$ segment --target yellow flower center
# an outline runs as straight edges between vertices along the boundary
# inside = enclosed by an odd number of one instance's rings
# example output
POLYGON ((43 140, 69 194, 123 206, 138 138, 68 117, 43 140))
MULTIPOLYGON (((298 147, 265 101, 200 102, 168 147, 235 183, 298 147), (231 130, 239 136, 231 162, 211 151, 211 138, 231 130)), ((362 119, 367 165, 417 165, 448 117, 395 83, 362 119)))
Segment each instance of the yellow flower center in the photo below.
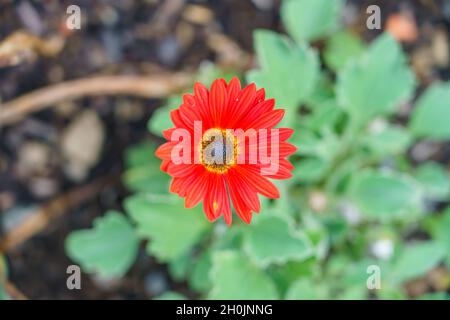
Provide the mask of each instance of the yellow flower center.
POLYGON ((208 130, 204 133, 201 141, 199 150, 200 152, 200 161, 205 167, 209 171, 217 173, 224 173, 236 163, 237 155, 237 138, 228 131, 224 129, 213 128, 208 130))

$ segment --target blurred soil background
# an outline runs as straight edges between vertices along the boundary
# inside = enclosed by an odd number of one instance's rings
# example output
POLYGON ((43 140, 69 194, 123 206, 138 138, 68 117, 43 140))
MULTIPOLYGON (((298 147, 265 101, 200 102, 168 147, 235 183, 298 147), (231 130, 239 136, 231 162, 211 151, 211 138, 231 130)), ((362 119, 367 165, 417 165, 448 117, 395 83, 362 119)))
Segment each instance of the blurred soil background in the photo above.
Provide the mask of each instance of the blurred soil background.
MULTIPOLYGON (((164 102, 164 97, 154 98, 141 97, 131 94, 88 96, 73 100, 61 101, 37 112, 25 112, 16 120, 2 123, 0 118, 0 248, 5 251, 10 269, 10 281, 19 294, 31 299, 148 299, 171 289, 195 298, 185 284, 172 281, 165 267, 152 260, 143 250, 136 264, 124 278, 117 282, 105 281, 82 275, 82 290, 68 290, 66 286, 66 267, 71 264, 64 251, 64 239, 71 230, 90 227, 93 219, 108 209, 121 209, 120 202, 128 194, 120 182, 124 148, 147 138, 156 139, 147 132, 147 122, 153 111, 164 102)), ((6 103, 34 90, 67 81, 98 75, 131 75, 157 77, 176 73, 193 74, 202 65, 213 63, 235 72, 242 72, 253 65, 252 31, 258 27, 281 31, 279 16, 279 0, 242 0, 186 1, 182 0, 110 1, 0 1, 0 47, 12 46, 12 56, 0 55, 0 101, 6 103), (67 7, 74 4, 80 6, 82 19, 81 30, 66 29, 67 7)), ((368 42, 382 31, 366 29, 367 7, 374 4, 380 5, 383 29, 388 27, 403 44, 420 84, 419 89, 437 79, 450 80, 449 58, 450 2, 426 0, 396 1, 355 1, 348 1, 342 18, 345 25, 368 42)), ((414 146, 409 155, 416 164, 433 154, 433 159, 445 163, 450 150, 428 143, 414 146)), ((176 91, 169 82, 167 92, 176 91)), ((404 118, 408 117, 409 107, 405 106, 404 118)), ((319 48, 324 45, 320 42, 313 45, 319 48)))

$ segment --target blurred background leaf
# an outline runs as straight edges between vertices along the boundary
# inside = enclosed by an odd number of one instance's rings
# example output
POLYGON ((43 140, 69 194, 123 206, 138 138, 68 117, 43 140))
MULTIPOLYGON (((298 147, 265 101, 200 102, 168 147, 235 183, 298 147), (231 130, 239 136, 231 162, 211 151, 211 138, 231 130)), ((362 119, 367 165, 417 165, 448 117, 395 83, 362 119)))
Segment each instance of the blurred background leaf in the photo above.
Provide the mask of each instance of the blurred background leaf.
POLYGON ((343 5, 343 1, 339 0, 330 1, 326 0, 286 0, 282 2, 280 10, 282 20, 285 27, 291 36, 299 43, 317 39, 329 34, 338 28, 340 13, 343 5))
POLYGON ((354 174, 351 190, 352 197, 363 213, 372 218, 383 220, 394 218, 400 215, 410 214, 415 212, 419 209, 421 197, 420 190, 417 184, 412 178, 395 173, 380 172, 374 171, 362 171, 354 174))
POLYGON ((409 99, 415 87, 415 82, 413 74, 407 66, 405 62, 405 57, 398 43, 389 34, 383 34, 376 39, 369 47, 367 52, 357 60, 347 65, 338 73, 337 92, 339 103, 355 117, 358 118, 367 119, 377 115, 392 113, 400 102, 403 102, 409 99))
POLYGON ((439 84, 432 84, 418 100, 411 116, 410 128, 418 137, 439 140, 450 140, 450 127, 449 123, 450 115, 450 106, 448 102, 450 99, 450 83, 443 83, 439 84))
POLYGON ((307 98, 312 91, 318 79, 319 65, 317 53, 305 44, 297 45, 293 43, 285 37, 272 31, 264 30, 259 30, 254 33, 255 48, 260 65, 261 70, 253 70, 247 73, 247 78, 248 82, 255 82, 258 87, 262 87, 266 89, 267 97, 271 98, 275 98, 277 105, 286 109, 286 114, 285 119, 292 122, 295 118, 295 112, 299 104, 307 98))
POLYGON ((150 239, 147 248, 148 253, 155 256, 161 261, 167 261, 176 258, 190 250, 199 241, 201 237, 211 226, 209 222, 204 218, 200 206, 190 210, 185 210, 181 200, 173 196, 152 195, 148 194, 137 194, 125 200, 125 207, 128 214, 136 224, 137 231, 140 236, 146 239, 150 239))
POLYGON ((104 279, 114 278, 123 276, 134 262, 137 255, 139 242, 134 230, 124 215, 114 211, 108 211, 105 215, 94 220, 92 229, 73 231, 66 239, 66 251, 70 258, 77 263, 79 263, 86 272, 94 273, 104 279))
POLYGON ((248 256, 256 262, 256 264, 264 268, 272 263, 283 264, 289 261, 302 261, 309 257, 312 253, 312 249, 308 239, 304 234, 297 230, 292 230, 292 223, 285 219, 278 216, 274 216, 267 214, 268 215, 255 218, 251 226, 244 236, 244 247, 248 256))
POLYGON ((275 285, 269 277, 262 270, 252 263, 244 256, 238 252, 230 251, 223 251, 213 255, 213 265, 210 276, 213 286, 209 296, 212 299, 254 300, 259 299, 267 300, 279 298, 275 285))

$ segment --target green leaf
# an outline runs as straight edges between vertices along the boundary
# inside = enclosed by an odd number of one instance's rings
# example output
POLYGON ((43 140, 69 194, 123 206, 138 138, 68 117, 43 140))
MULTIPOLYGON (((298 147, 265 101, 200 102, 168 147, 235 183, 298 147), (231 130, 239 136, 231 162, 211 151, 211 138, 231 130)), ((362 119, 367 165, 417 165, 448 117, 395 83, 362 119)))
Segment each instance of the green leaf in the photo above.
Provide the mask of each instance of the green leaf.
POLYGON ((394 112, 396 107, 402 102, 407 100, 413 92, 415 84, 415 80, 413 74, 406 64, 404 55, 399 44, 389 34, 383 34, 376 39, 371 45, 366 53, 357 60, 348 64, 339 72, 336 91, 340 105, 341 105, 355 116, 366 120, 380 114, 388 114, 394 112))
POLYGON ((160 170, 159 167, 156 168, 151 165, 144 166, 136 167, 126 170, 123 175, 123 182, 128 189, 134 192, 145 192, 153 194, 168 194, 170 182, 170 176, 160 170))
POLYGON ((448 207, 440 217, 438 222, 432 232, 434 240, 444 246, 446 250, 446 263, 448 268, 450 268, 450 207, 448 207))
POLYGON ((211 287, 211 282, 209 276, 212 265, 212 256, 210 251, 204 251, 196 260, 191 274, 189 278, 189 283, 191 287, 195 290, 200 292, 204 292, 208 291, 211 287))
POLYGON ((418 167, 415 173, 415 178, 421 183, 425 190, 425 192, 429 197, 440 200, 448 200, 450 195, 450 181, 448 173, 445 167, 440 164, 433 162, 428 162, 418 167))
POLYGON ((312 109, 310 114, 302 118, 301 124, 316 132, 322 132, 326 130, 333 130, 333 126, 335 125, 342 115, 342 109, 340 109, 337 103, 334 98, 329 98, 329 99, 320 103, 315 105, 312 109))
POLYGON ((9 300, 9 298, 4 287, 3 286, 4 282, 7 280, 8 276, 8 270, 5 258, 4 257, 1 253, 0 256, 0 300, 9 300))
POLYGON ((314 283, 311 279, 299 279, 292 284, 288 291, 286 295, 286 300, 314 300, 327 299, 328 295, 326 287, 322 285, 314 283))
POLYGON ((379 156, 382 156, 396 154, 400 154, 405 152, 409 146, 412 140, 409 134, 409 132, 401 127, 393 126, 389 126, 378 132, 371 135, 367 136, 364 142, 373 153, 379 156))
POLYGON ((7 266, 6 261, 3 255, 0 252, 0 282, 5 281, 8 277, 8 270, 7 266))
POLYGON ((311 257, 306 260, 302 261, 291 261, 281 265, 273 265, 268 268, 267 272, 276 284, 283 296, 284 296, 287 291, 293 282, 300 278, 311 278, 317 276, 319 272, 317 268, 317 261, 316 257, 311 257))
POLYGON ((182 95, 176 95, 169 98, 164 106, 161 107, 156 110, 151 117, 148 122, 148 130, 152 133, 158 136, 162 136, 162 132, 167 129, 171 128, 174 126, 170 117, 170 112, 175 109, 179 107, 182 102, 182 95))
POLYGON ((435 267, 445 257, 445 250, 442 244, 434 241, 422 241, 406 247, 395 262, 389 275, 392 282, 399 284, 412 279, 419 277, 423 275, 435 267))
POLYGON ((319 146, 322 141, 315 133, 309 130, 305 130, 301 128, 297 128, 294 132, 292 137, 290 140, 293 145, 301 147, 297 151, 298 154, 303 155, 316 155, 320 154, 320 150, 319 146))
POLYGON ((368 291, 366 286, 356 286, 354 287, 348 287, 343 290, 344 291, 340 293, 338 297, 339 300, 366 300, 368 295, 368 291))
POLYGON ((143 237, 150 240, 147 246, 147 251, 151 254, 155 255, 159 260, 165 262, 174 259, 187 252, 199 241, 202 234, 207 230, 210 225, 198 207, 191 209, 185 209, 181 200, 175 197, 169 196, 156 196, 140 194, 125 199, 125 207, 128 214, 137 225, 138 233, 143 237))
POLYGON ((130 190, 136 192, 146 192, 156 194, 168 194, 170 180, 170 176, 160 170, 161 160, 155 156, 156 144, 145 142, 133 146, 128 149, 125 154, 125 159, 126 169, 122 177, 125 186, 130 190))
POLYGON ((244 242, 244 249, 249 257, 262 267, 266 267, 270 264, 275 263, 282 264, 288 261, 302 261, 312 255, 312 249, 309 241, 303 233, 294 230, 291 222, 278 216, 265 215, 256 217, 246 232, 244 242))
POLYGON ((321 159, 317 158, 305 158, 298 162, 295 167, 294 172, 294 176, 296 180, 307 182, 313 182, 317 181, 322 177, 326 170, 328 166, 326 162, 321 159))
POLYGON ((375 274, 368 268, 371 266, 379 266, 381 273, 381 280, 383 280, 383 276, 386 271, 387 267, 385 262, 372 259, 365 258, 365 259, 351 263, 349 261, 344 267, 338 281, 343 288, 358 287, 356 286, 367 288, 367 281, 370 276, 375 274))
POLYGON ((377 290, 376 293, 378 299, 381 300, 407 300, 408 298, 405 291, 403 288, 396 286, 391 286, 388 284, 383 283, 381 290, 377 290))
POLYGON ((405 175, 398 174, 387 172, 380 172, 367 170, 355 174, 352 180, 351 187, 351 196, 363 213, 372 218, 385 219, 396 217, 402 214, 410 214, 417 211, 419 207, 421 199, 420 189, 416 181, 405 175))
POLYGON ((410 124, 410 128, 416 136, 440 141, 450 139, 450 125, 449 121, 450 117, 450 82, 444 83, 436 83, 430 86, 418 100, 415 107, 412 112, 410 124))
POLYGON ((302 220, 301 224, 304 231, 307 237, 311 243, 313 248, 314 254, 319 260, 323 260, 326 256, 328 252, 330 243, 329 242, 330 236, 324 224, 320 221, 315 214, 311 213, 302 213, 302 220))
POLYGON ((154 298, 154 300, 187 300, 187 298, 183 295, 177 292, 170 291, 165 293, 164 293, 154 298))
POLYGON ((335 0, 331 1, 327 0, 284 0, 281 5, 280 12, 282 20, 289 34, 299 43, 306 41, 314 40, 322 37, 337 29, 339 23, 340 13, 344 2, 340 0, 335 0))
POLYGON ((261 68, 260 70, 253 70, 246 74, 248 82, 255 82, 257 86, 265 88, 268 97, 275 98, 277 104, 286 108, 289 115, 294 115, 297 107, 303 101, 311 94, 318 79, 319 64, 317 54, 314 50, 304 45, 297 46, 290 42, 289 39, 274 32, 265 30, 258 30, 254 32, 255 48, 261 68))
POLYGON ((324 58, 325 62, 331 70, 337 71, 343 68, 348 62, 357 58, 363 53, 364 49, 364 45, 358 36, 350 32, 346 31, 342 31, 332 35, 327 42, 324 54, 324 58))
POLYGON ((431 293, 427 293, 422 295, 417 298, 419 300, 450 300, 450 295, 445 292, 435 292, 431 293))
POLYGON ((215 225, 215 233, 221 234, 211 245, 211 250, 236 250, 241 248, 243 235, 246 231, 246 226, 237 225, 230 228, 226 227, 223 223, 215 225), (216 230, 220 230, 219 232, 216 230))
POLYGON ((144 166, 149 164, 149 162, 155 165, 155 166, 159 166, 161 161, 155 156, 155 152, 158 146, 157 144, 148 141, 144 141, 133 145, 127 148, 125 153, 125 157, 124 161, 127 168, 130 167, 137 167, 144 166))
POLYGON ((9 300, 9 298, 5 290, 0 283, 0 301, 3 300, 9 300))
POLYGON ((278 299, 278 294, 275 285, 269 277, 258 267, 245 257, 237 252, 233 251, 222 251, 214 254, 210 279, 211 278, 213 285, 210 295, 211 299, 255 300, 264 299, 278 299))
POLYGON ((92 229, 75 231, 69 234, 65 242, 66 252, 71 259, 80 264, 85 271, 91 273, 98 273, 101 277, 110 278, 123 276, 134 262, 138 251, 139 241, 132 227, 124 215, 114 211, 108 211, 105 215, 94 220, 92 229))
POLYGON ((176 281, 183 281, 186 277, 188 273, 192 263, 191 259, 192 259, 190 253, 186 253, 188 254, 181 255, 173 259, 169 262, 168 267, 170 274, 176 281))
POLYGON ((316 85, 313 90, 313 91, 309 96, 306 102, 308 109, 312 110, 316 108, 320 108, 321 105, 326 104, 329 100, 333 100, 335 98, 334 87, 334 81, 329 73, 324 72, 319 74, 318 79, 316 85))

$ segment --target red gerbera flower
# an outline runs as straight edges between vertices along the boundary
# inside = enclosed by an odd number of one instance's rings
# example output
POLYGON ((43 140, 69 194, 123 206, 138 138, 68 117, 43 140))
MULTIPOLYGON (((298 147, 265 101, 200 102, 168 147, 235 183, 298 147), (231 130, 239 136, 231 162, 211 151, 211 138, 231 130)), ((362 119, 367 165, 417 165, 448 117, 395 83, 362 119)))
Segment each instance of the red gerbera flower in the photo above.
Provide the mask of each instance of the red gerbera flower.
POLYGON ((285 158, 295 152, 296 148, 286 141, 293 133, 293 129, 283 128, 274 128, 284 116, 284 109, 274 109, 275 99, 265 99, 265 89, 257 90, 255 84, 251 84, 242 89, 238 78, 233 78, 228 85, 224 79, 216 79, 209 90, 199 82, 194 85, 194 94, 183 94, 183 101, 179 108, 171 112, 171 118, 175 127, 164 131, 163 135, 169 141, 157 148, 156 155, 162 160, 161 169, 173 177, 169 190, 185 198, 185 208, 192 208, 203 200, 203 206, 206 217, 212 222, 223 214, 226 224, 231 224, 232 218, 230 199, 237 214, 245 223, 250 223, 253 212, 259 213, 260 209, 258 193, 269 198, 279 198, 279 191, 269 179, 285 179, 291 177, 292 164, 285 158))

